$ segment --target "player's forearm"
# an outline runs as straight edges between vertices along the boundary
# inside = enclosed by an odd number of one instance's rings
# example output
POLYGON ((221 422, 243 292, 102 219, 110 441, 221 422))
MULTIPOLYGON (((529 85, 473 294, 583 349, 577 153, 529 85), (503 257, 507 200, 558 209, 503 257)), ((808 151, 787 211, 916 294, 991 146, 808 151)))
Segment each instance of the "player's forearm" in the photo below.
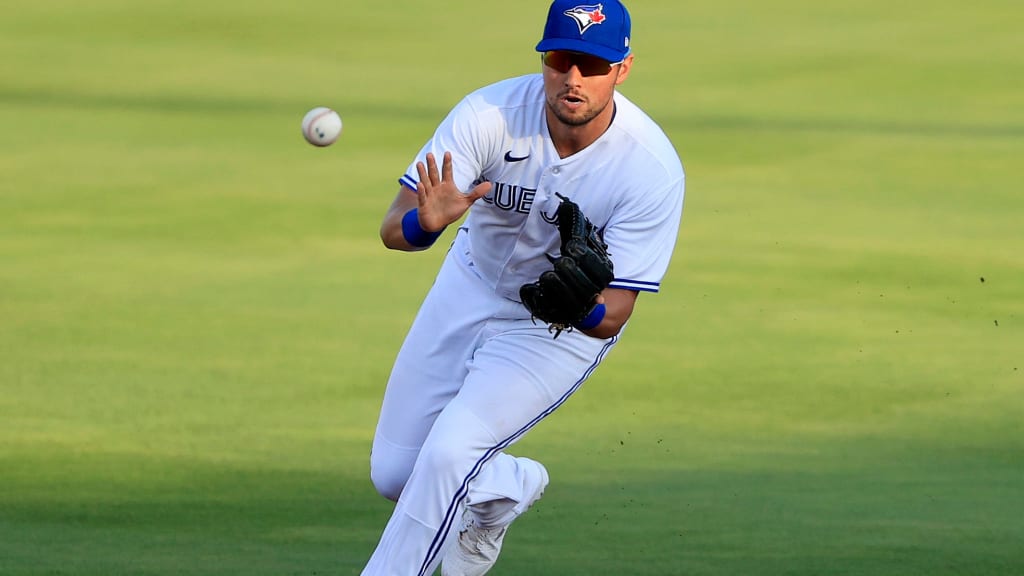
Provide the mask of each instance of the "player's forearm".
POLYGON ((605 318, 597 327, 581 331, 585 334, 592 337, 604 339, 610 338, 618 334, 625 322, 618 322, 614 320, 605 318))
POLYGON ((403 232, 402 226, 402 222, 404 215, 408 210, 397 212, 393 210, 389 210, 380 228, 380 236, 383 243, 386 247, 393 250, 408 251, 419 251, 424 250, 430 246, 415 246, 409 243, 403 232))
POLYGON ((599 324, 593 328, 582 330, 585 334, 593 337, 605 339, 617 335, 628 320, 633 310, 636 298, 638 293, 631 290, 608 288, 601 293, 605 313, 599 324))
POLYGON ((415 193, 403 187, 396 196, 385 215, 380 228, 380 236, 383 243, 389 249, 404 251, 418 251, 425 250, 430 245, 418 246, 410 243, 403 228, 403 223, 409 211, 417 207, 418 203, 415 193))

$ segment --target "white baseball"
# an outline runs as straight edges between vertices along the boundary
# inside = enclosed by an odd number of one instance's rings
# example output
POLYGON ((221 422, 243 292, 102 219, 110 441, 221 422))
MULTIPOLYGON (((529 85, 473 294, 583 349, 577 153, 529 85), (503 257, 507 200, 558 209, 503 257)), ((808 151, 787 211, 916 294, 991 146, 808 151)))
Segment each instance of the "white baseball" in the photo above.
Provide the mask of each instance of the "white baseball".
POLYGON ((304 138, 311 144, 320 147, 329 146, 337 140, 342 130, 342 121, 338 113, 328 107, 317 107, 307 112, 302 121, 302 130, 304 138))

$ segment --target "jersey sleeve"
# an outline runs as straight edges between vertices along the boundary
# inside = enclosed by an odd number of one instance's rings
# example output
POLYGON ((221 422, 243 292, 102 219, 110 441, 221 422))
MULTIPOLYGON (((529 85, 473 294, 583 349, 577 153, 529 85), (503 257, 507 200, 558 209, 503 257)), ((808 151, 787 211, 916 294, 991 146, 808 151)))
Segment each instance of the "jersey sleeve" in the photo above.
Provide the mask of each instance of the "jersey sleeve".
POLYGON ((414 191, 420 178, 415 165, 419 162, 426 162, 426 155, 431 152, 435 157, 440 171, 444 153, 451 152, 453 161, 453 177, 458 188, 467 193, 480 179, 483 172, 497 148, 496 127, 493 122, 487 122, 473 106, 473 94, 465 98, 452 109, 420 151, 399 180, 400 184, 414 191))
POLYGON ((660 189, 636 197, 635 201, 617 212, 604 231, 604 238, 614 265, 615 277, 608 287, 638 291, 655 292, 660 291, 661 280, 666 272, 676 243, 682 212, 685 183, 685 177, 681 175, 660 189))

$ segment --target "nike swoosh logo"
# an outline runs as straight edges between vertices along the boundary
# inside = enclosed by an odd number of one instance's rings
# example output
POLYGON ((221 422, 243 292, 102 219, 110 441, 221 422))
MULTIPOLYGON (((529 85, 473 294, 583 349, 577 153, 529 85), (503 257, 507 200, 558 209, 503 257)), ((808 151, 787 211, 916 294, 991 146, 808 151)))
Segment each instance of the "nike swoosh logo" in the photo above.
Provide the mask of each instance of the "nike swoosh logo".
POLYGON ((518 162, 525 160, 530 157, 528 153, 526 156, 516 157, 512 156, 511 150, 505 153, 504 160, 507 162, 513 163, 518 162))

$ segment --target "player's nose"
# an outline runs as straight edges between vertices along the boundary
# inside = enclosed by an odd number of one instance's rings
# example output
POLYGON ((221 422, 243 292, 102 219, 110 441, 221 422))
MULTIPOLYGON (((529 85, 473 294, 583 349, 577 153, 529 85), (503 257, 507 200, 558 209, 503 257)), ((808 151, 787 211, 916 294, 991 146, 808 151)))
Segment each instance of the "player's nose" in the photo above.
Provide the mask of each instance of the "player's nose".
POLYGON ((567 72, 564 74, 565 78, 564 82, 568 86, 576 86, 580 85, 583 75, 577 64, 573 63, 567 72))

